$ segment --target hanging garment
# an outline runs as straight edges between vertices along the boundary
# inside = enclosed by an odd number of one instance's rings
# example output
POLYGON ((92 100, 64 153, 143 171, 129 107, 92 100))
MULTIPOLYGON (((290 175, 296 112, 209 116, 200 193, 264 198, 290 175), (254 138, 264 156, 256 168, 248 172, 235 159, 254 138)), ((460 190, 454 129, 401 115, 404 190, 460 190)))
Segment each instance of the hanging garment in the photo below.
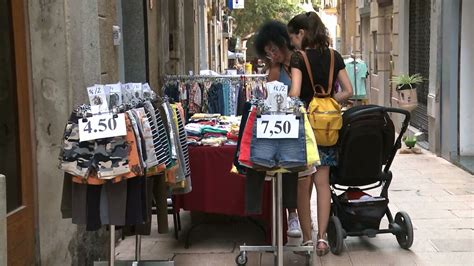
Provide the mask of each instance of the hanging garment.
POLYGON ((189 114, 199 113, 201 112, 202 100, 202 95, 200 87, 198 83, 194 82, 195 83, 190 84, 189 101, 188 106, 189 104, 189 114))
POLYGON ((140 122, 140 117, 132 110, 130 110, 126 112, 132 124, 134 133, 135 135, 137 145, 139 158, 140 160, 140 165, 143 170, 146 169, 146 164, 145 159, 146 161, 146 155, 145 148, 146 146, 144 141, 142 132, 141 131, 139 126, 140 122))
POLYGON ((250 160, 253 165, 257 165, 272 170, 280 168, 288 169, 303 168, 307 168, 306 153, 306 143, 304 125, 304 119, 300 118, 298 121, 299 127, 298 138, 286 139, 277 139, 257 138, 257 121, 254 122, 252 135, 250 160))
POLYGON ((255 106, 252 106, 246 125, 245 125, 242 137, 240 144, 239 161, 240 165, 250 168, 252 168, 253 164, 250 159, 251 144, 253 132, 253 128, 256 122, 257 110, 255 106))
POLYGON ((346 70, 353 88, 354 98, 367 98, 366 88, 367 66, 365 62, 359 59, 355 60, 351 58, 346 60, 345 59, 346 70))
POLYGON ((307 165, 309 166, 320 165, 320 161, 319 154, 315 137, 312 131, 312 128, 307 115, 304 109, 305 108, 302 108, 301 113, 302 113, 304 117, 305 137, 306 143, 306 147, 307 165))

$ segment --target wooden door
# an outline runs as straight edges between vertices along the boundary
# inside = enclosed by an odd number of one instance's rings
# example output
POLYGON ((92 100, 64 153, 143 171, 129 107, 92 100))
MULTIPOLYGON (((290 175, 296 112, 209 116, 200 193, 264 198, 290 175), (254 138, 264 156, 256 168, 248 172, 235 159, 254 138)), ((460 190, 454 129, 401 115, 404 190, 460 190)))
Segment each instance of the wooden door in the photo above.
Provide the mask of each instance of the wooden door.
POLYGON ((28 85, 27 48, 27 36, 25 14, 25 6, 23 1, 0 0, 0 64, 2 68, 0 74, 0 172, 6 176, 7 190, 7 253, 8 265, 35 265, 35 224, 33 178, 32 133, 30 123, 30 99, 28 85))

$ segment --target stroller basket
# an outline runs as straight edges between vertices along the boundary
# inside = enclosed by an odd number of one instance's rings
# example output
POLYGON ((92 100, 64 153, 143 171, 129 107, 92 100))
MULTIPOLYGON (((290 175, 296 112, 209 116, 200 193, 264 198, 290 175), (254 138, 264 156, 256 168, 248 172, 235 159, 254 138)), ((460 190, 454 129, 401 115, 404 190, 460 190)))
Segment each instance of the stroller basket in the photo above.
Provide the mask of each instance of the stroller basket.
POLYGON ((343 227, 349 232, 361 231, 367 229, 372 229, 379 230, 380 222, 384 215, 385 215, 388 204, 388 200, 382 197, 378 197, 365 200, 358 199, 356 200, 343 200, 336 203, 335 205, 337 209, 337 215, 341 222, 343 227))

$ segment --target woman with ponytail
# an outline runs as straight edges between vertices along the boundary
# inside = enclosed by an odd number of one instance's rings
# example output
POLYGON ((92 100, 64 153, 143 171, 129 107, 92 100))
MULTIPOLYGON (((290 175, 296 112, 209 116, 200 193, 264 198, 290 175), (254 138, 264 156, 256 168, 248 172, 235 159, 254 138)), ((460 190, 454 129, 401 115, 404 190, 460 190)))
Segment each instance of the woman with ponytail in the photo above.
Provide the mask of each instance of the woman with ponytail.
MULTIPOLYGON (((342 88, 341 92, 335 93, 335 87, 331 88, 331 95, 337 102, 342 103, 352 96, 352 87, 347 74, 342 56, 336 51, 331 51, 330 42, 327 29, 316 12, 308 12, 296 16, 290 20, 287 26, 291 42, 294 47, 306 54, 314 83, 320 85, 319 87, 328 88, 330 84, 339 83, 342 88), (333 64, 333 80, 329 83, 330 69, 333 64), (331 65, 331 56, 334 60, 331 65)), ((335 146, 318 146, 321 163, 317 168, 317 172, 309 178, 298 181, 298 193, 297 206, 303 237, 303 245, 312 245, 310 200, 313 182, 316 187, 317 199, 318 238, 316 248, 316 252, 318 256, 326 255, 329 250, 326 234, 330 211, 331 196, 329 182, 330 166, 337 165, 335 146)), ((307 108, 314 95, 313 87, 302 53, 293 53, 290 63, 292 80, 289 96, 300 97, 307 108)))

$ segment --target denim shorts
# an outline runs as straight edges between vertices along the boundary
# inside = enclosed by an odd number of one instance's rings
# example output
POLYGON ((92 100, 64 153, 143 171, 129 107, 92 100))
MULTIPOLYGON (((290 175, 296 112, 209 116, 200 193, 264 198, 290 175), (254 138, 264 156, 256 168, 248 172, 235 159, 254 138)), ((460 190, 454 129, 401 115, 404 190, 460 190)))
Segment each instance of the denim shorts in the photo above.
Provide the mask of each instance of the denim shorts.
POLYGON ((321 166, 337 166, 337 158, 336 147, 334 146, 328 146, 330 147, 324 146, 318 146, 319 155, 320 155, 321 166))
POLYGON ((251 149, 250 160, 256 165, 270 169, 281 168, 289 169, 302 167, 306 167, 306 144, 304 126, 304 119, 299 119, 299 137, 294 139, 272 139, 256 138, 257 119, 254 123, 251 145, 251 149))

